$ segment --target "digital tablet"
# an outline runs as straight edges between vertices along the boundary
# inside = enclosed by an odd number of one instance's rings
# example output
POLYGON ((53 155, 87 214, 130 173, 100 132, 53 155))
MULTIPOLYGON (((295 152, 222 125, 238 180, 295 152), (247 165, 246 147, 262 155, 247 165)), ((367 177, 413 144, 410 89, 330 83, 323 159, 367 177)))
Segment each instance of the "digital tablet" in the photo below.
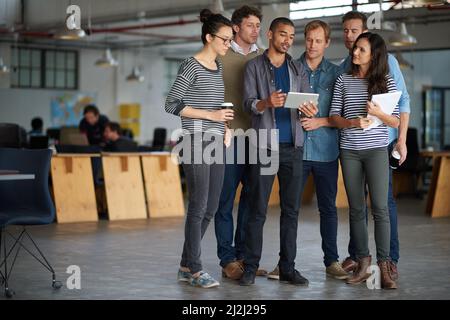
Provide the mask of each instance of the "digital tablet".
POLYGON ((317 105, 318 104, 318 100, 319 94, 313 93, 305 93, 293 92, 289 92, 287 96, 286 101, 284 107, 289 108, 297 108, 303 104, 303 103, 307 103, 311 101, 317 105))

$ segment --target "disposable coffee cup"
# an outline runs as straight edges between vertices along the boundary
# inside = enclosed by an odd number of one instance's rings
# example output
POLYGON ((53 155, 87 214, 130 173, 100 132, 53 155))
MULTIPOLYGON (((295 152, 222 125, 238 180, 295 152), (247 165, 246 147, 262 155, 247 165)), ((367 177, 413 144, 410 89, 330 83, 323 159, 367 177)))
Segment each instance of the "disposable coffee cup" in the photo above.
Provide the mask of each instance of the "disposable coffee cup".
POLYGON ((225 102, 221 104, 221 109, 233 109, 234 106, 233 103, 229 102, 225 102))
POLYGON ((400 154, 397 150, 393 150, 390 155, 389 163, 391 168, 393 169, 397 169, 399 166, 400 154))

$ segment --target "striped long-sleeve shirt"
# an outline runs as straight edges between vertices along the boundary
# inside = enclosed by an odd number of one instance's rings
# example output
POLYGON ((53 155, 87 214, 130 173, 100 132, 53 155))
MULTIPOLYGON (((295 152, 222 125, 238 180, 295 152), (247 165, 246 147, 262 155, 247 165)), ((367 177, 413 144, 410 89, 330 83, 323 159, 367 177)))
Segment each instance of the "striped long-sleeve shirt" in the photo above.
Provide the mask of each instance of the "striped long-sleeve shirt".
MULTIPOLYGON (((223 71, 221 63, 216 60, 218 68, 214 70, 209 69, 200 64, 194 57, 190 57, 181 64, 177 77, 166 99, 165 106, 166 112, 179 116, 184 107, 189 106, 193 108, 205 110, 218 110, 224 101, 224 92, 223 71)), ((195 132, 208 132, 223 135, 225 127, 224 123, 201 119, 194 119, 181 116, 182 128, 185 133, 192 134, 195 132)))
MULTIPOLYGON (((330 116, 336 115, 341 116, 346 119, 354 119, 360 116, 367 117, 368 85, 367 80, 355 77, 349 74, 344 73, 336 79, 334 90, 330 111, 330 116)), ((369 130, 365 130, 353 127, 349 128, 340 129, 340 149, 361 150, 383 147, 389 145, 388 129, 385 123, 369 130)), ((386 75, 388 93, 396 91, 396 85, 390 75, 386 75)), ((392 115, 399 117, 399 110, 397 104, 392 115)))

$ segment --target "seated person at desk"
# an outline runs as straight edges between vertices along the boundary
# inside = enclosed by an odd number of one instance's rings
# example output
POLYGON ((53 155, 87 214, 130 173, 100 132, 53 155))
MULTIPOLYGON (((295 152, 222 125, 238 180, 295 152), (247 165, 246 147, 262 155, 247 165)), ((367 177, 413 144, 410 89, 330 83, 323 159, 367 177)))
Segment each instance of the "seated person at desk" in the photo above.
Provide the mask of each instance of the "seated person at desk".
POLYGON ((115 122, 110 122, 106 124, 104 132, 104 137, 107 142, 103 150, 109 152, 134 152, 138 151, 137 143, 125 137, 120 134, 121 130, 120 125, 115 122))
POLYGON ((44 135, 43 128, 43 122, 42 118, 38 117, 34 117, 31 122, 31 127, 32 129, 28 133, 29 136, 40 136, 44 135))
POLYGON ((90 145, 104 145, 104 138, 103 134, 105 126, 110 120, 105 116, 100 114, 98 108, 94 105, 89 105, 84 108, 83 116, 84 115, 83 119, 80 121, 79 128, 81 132, 86 134, 90 145))

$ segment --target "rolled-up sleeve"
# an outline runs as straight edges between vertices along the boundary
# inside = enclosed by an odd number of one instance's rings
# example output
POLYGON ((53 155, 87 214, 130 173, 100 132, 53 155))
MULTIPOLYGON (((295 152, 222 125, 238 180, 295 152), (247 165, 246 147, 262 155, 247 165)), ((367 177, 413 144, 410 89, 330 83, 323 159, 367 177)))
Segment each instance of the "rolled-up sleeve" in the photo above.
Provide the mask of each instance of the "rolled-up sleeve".
POLYGON ((253 113, 259 115, 265 112, 263 111, 257 111, 256 104, 261 101, 258 97, 258 93, 256 75, 256 64, 251 61, 246 64, 244 75, 244 88, 243 101, 244 111, 249 113, 253 113))
POLYGON ((410 113, 410 99, 409 94, 407 90, 406 84, 398 62, 396 58, 390 54, 388 56, 388 62, 390 71, 390 75, 391 75, 395 83, 397 90, 402 91, 402 93, 398 103, 399 111, 400 113, 404 112, 405 113, 410 113))
POLYGON ((336 115, 340 116, 342 115, 343 103, 343 86, 342 75, 337 78, 337 79, 334 86, 333 95, 330 109, 329 116, 333 116, 336 115))
POLYGON ((179 70, 178 74, 175 81, 172 86, 167 96, 165 103, 165 111, 172 114, 179 116, 181 112, 186 106, 183 100, 185 93, 187 92, 193 81, 193 77, 192 73, 185 69, 183 65, 182 65, 179 70))
MULTIPOLYGON (((395 81, 392 77, 388 75, 387 78, 387 86, 388 92, 393 92, 397 91, 397 89, 395 81)), ((400 118, 400 116, 399 105, 400 101, 395 107, 392 114, 398 118, 400 118)))

